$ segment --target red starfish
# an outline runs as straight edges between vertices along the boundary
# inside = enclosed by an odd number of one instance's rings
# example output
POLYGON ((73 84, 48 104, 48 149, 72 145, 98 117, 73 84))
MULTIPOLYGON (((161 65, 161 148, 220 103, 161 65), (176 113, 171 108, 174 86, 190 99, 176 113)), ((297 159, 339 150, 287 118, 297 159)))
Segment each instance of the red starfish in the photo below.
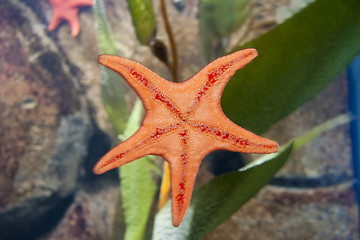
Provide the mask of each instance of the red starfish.
POLYGON ((134 135, 107 153, 96 165, 93 170, 95 174, 100 174, 150 154, 163 156, 170 164, 172 193, 172 210, 173 226, 179 226, 189 206, 198 169, 204 157, 211 152, 220 149, 238 152, 255 153, 270 153, 278 151, 279 145, 275 142, 256 135, 238 126, 225 116, 222 110, 220 101, 223 89, 232 76, 238 69, 242 68, 257 56, 257 51, 253 49, 244 49, 218 59, 209 64, 193 77, 182 83, 175 83, 168 81, 136 62, 120 57, 102 54, 99 58, 99 62, 122 75, 138 94, 142 100, 147 111, 142 126, 134 135))
POLYGON ((93 0, 49 0, 52 5, 53 9, 53 16, 48 26, 48 30, 51 31, 55 29, 61 22, 63 20, 65 20, 69 22, 71 29, 71 33, 73 37, 77 36, 80 30, 80 28, 78 16, 78 12, 80 7, 90 6, 93 5, 93 0))

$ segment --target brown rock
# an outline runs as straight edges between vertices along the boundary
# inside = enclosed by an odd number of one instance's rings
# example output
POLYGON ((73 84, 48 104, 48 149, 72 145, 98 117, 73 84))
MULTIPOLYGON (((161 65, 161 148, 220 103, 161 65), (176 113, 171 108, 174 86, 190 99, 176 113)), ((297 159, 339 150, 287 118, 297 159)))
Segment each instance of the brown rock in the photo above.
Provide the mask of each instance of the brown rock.
POLYGON ((68 239, 87 240, 91 239, 96 240, 110 239, 111 237, 109 229, 112 229, 113 222, 118 194, 118 185, 111 185, 106 187, 104 186, 100 191, 94 192, 88 192, 80 191, 75 198, 71 206, 67 210, 63 218, 54 231, 43 237, 40 239, 47 240, 59 240, 68 239))
POLYGON ((0 239, 17 239, 24 235, 29 236, 41 228, 46 216, 53 214, 54 209, 62 209, 68 205, 72 195, 76 189, 82 164, 86 155, 87 147, 87 141, 92 131, 80 92, 80 86, 77 80, 78 69, 67 62, 60 50, 45 34, 43 26, 32 10, 23 1, 1 1, 0 6, 1 17, 0 24, 1 31, 0 38, 0 112, 0 165, 1 169, 0 180, 0 239))

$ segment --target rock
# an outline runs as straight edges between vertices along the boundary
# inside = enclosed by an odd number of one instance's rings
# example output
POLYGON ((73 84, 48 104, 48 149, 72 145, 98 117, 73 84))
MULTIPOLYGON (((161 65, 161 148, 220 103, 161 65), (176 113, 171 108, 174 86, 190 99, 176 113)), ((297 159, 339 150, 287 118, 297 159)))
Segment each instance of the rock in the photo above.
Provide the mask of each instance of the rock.
POLYGON ((77 188, 82 166, 87 152, 87 142, 92 132, 82 95, 80 92, 81 88, 76 76, 79 70, 67 62, 60 50, 45 33, 39 20, 25 3, 21 1, 1 1, 0 6, 1 17, 0 26, 2 30, 0 36, 0 109, 1 113, 0 120, 0 151, 1 155, 0 162, 1 171, 0 178, 0 239, 28 239, 51 226, 71 202, 72 196, 77 188))
MULTIPOLYGON (((87 135, 90 129, 80 114, 62 119, 58 131, 57 142, 54 153, 41 169, 43 171, 33 172, 27 171, 20 166, 17 170, 18 174, 16 180, 11 183, 15 186, 17 197, 10 202, 4 205, 0 211, 0 217, 2 220, 0 223, 0 233, 1 239, 15 239, 34 234, 46 230, 43 222, 48 218, 50 222, 56 220, 53 215, 57 215, 69 205, 78 184, 79 175, 83 161, 86 155, 86 145, 87 135), (27 224, 22 223, 26 219, 27 224)), ((52 227, 49 222, 45 222, 48 227, 52 227)))
POLYGON ((112 228, 115 213, 118 194, 118 185, 114 184, 106 187, 104 186, 100 191, 94 192, 79 191, 73 202, 66 212, 60 223, 57 225, 56 229, 45 236, 40 239, 42 240, 52 240, 75 239, 80 240, 99 239, 111 239, 111 232, 108 230, 112 228))

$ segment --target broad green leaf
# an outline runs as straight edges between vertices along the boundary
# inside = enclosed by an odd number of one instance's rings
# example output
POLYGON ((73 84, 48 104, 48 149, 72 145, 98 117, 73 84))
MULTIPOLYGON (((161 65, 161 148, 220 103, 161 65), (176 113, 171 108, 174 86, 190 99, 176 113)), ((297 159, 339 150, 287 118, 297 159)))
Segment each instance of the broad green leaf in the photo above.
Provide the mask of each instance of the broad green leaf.
POLYGON ((234 76, 225 89, 222 99, 222 104, 224 111, 233 121, 251 131, 261 133, 265 131, 276 122, 283 118, 320 92, 330 81, 335 78, 360 51, 360 0, 317 0, 285 22, 269 32, 239 48, 254 47, 259 51, 259 57, 242 69, 234 76))
POLYGON ((288 158, 292 149, 292 145, 290 144, 279 152, 274 154, 267 155, 253 163, 251 167, 246 167, 238 171, 217 177, 201 187, 195 190, 192 199, 191 205, 181 225, 177 228, 172 226, 170 204, 168 204, 156 216, 153 236, 153 240, 167 239, 178 240, 193 239, 191 240, 201 239, 223 221, 229 217, 261 189, 275 174, 283 165, 288 158))
POLYGON ((276 11, 275 19, 276 19, 278 23, 280 23, 289 18, 295 14, 303 8, 310 3, 316 1, 314 0, 290 0, 290 4, 285 6, 280 6, 276 11))
MULTIPOLYGON (((113 128, 117 134, 122 133, 126 127, 127 120, 129 115, 129 113, 124 96, 124 92, 125 94, 129 88, 124 81, 118 74, 111 70, 102 66, 101 67, 100 75, 101 77, 101 84, 102 98, 105 110, 106 110, 113 128)), ((94 5, 94 9, 96 25, 96 30, 98 42, 101 54, 109 54, 118 55, 118 53, 114 39, 107 19, 104 5, 103 0, 96 0, 94 5)))
POLYGON ((205 57, 209 61, 211 57, 210 53, 214 47, 217 51, 216 55, 223 54, 224 52, 224 48, 222 39, 229 36, 232 32, 236 30, 244 23, 246 19, 250 16, 251 12, 247 7, 250 1, 251 0, 224 0, 220 1, 216 0, 200 0, 199 14, 200 18, 199 19, 200 32, 202 40, 205 57))
POLYGON ((151 38, 154 34, 156 30, 156 19, 155 14, 153 8, 152 0, 127 0, 130 12, 132 16, 132 20, 134 25, 136 34, 138 39, 141 44, 146 45, 148 44, 151 38))

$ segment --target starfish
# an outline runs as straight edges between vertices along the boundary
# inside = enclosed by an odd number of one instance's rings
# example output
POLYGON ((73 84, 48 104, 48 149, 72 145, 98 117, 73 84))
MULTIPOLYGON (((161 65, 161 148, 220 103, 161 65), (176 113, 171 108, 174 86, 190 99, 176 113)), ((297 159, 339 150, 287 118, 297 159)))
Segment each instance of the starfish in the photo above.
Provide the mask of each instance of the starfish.
POLYGON ((218 59, 210 63, 194 76, 185 82, 177 83, 167 81, 137 62, 117 56, 107 55, 100 55, 99 59, 100 63, 122 75, 135 90, 143 102, 146 112, 142 125, 136 133, 103 156, 95 166, 93 170, 95 174, 100 174, 150 154, 162 156, 169 163, 171 175, 172 220, 174 226, 178 226, 184 217, 190 203, 196 177, 200 165, 205 156, 215 150, 224 150, 249 153, 272 153, 278 151, 279 145, 275 142, 257 135, 240 127, 231 121, 223 112, 221 106, 221 96, 224 88, 232 76, 238 69, 242 68, 257 56, 257 51, 253 49, 244 49, 218 59))
POLYGON ((79 8, 93 5, 93 0, 49 0, 53 8, 54 13, 52 18, 48 26, 48 30, 51 31, 55 29, 61 22, 63 20, 65 20, 69 22, 71 29, 71 33, 73 37, 77 36, 80 30, 78 15, 79 8))

